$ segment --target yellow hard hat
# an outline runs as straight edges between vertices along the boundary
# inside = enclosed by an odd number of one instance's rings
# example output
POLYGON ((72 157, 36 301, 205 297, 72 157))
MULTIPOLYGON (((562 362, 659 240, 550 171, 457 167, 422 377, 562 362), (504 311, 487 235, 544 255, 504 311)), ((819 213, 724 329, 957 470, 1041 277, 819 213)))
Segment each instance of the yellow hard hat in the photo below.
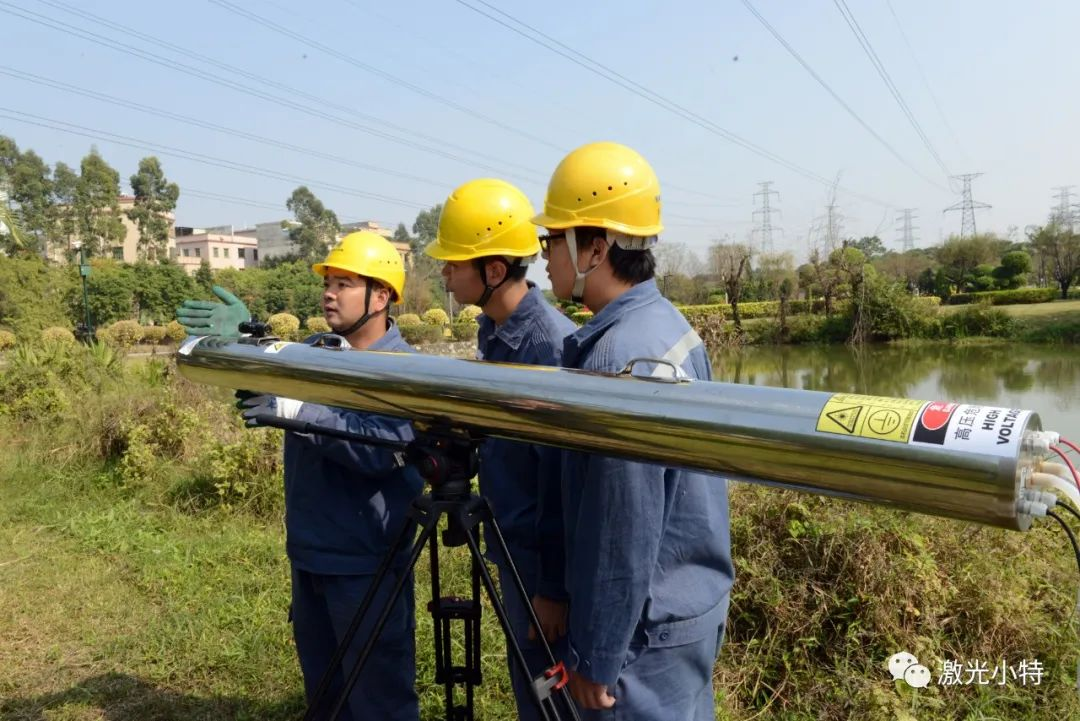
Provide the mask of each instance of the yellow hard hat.
POLYGON ((632 148, 613 142, 596 142, 579 147, 564 158, 554 172, 549 183, 543 211, 531 220, 535 224, 556 230, 580 226, 595 226, 631 236, 656 236, 662 231, 660 186, 657 176, 646 160, 632 148))
POLYGON ((529 223, 534 210, 527 197, 516 187, 502 180, 484 178, 470 181, 457 188, 444 203, 440 216, 437 238, 424 249, 427 255, 442 261, 461 261, 490 256, 502 256, 523 258, 537 255, 541 251, 536 229, 529 223))
POLYGON ((388 239, 367 230, 347 234, 338 245, 330 251, 324 262, 312 265, 312 271, 324 277, 330 269, 342 270, 379 281, 393 290, 395 304, 402 304, 405 279, 405 271, 401 256, 388 239))

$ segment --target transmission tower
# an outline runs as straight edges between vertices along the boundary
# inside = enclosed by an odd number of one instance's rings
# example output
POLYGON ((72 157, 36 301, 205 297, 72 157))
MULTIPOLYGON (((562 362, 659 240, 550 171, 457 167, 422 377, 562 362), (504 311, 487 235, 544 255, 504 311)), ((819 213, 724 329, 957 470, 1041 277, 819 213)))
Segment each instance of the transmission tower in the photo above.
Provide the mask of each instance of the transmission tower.
POLYGON ((1057 206, 1054 213, 1064 227, 1070 231, 1072 230, 1076 220, 1076 205, 1071 202, 1072 190, 1075 186, 1058 186, 1053 189, 1058 202, 1057 206))
POLYGON ((826 247, 830 248, 834 248, 838 247, 843 227, 844 215, 840 212, 839 207, 834 201, 826 206, 825 226, 825 235, 826 247))
POLYGON ((982 173, 974 173, 955 176, 951 176, 964 182, 961 193, 962 197, 960 202, 947 208, 943 212, 958 210, 962 211, 962 218, 961 239, 976 235, 975 209, 988 209, 993 207, 989 204, 973 201, 971 187, 972 180, 982 175, 982 173))
POLYGON ((915 231, 917 231, 917 227, 913 225, 913 220, 917 219, 915 212, 916 209, 906 208, 902 210, 902 218, 897 218, 901 225, 897 229, 901 234, 902 251, 907 252, 914 249, 915 237, 915 231))
POLYGON ((760 220, 759 227, 754 231, 759 235, 763 252, 773 252, 774 248, 773 233, 775 229, 782 234, 782 228, 772 225, 771 214, 781 212, 771 205, 771 196, 776 195, 779 201, 779 192, 770 189, 773 181, 765 181, 758 184, 762 189, 754 194, 755 199, 760 196, 762 200, 760 209, 753 211, 753 217, 760 220))

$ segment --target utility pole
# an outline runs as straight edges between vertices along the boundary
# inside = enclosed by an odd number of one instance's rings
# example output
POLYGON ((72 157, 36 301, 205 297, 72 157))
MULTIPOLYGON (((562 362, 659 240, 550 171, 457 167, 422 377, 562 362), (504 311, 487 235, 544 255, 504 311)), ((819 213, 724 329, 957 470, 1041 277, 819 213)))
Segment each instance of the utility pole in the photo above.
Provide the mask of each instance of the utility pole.
POLYGON ((902 218, 897 218, 901 225, 897 230, 901 233, 902 252, 907 252, 914 249, 916 227, 913 224, 913 220, 917 219, 915 213, 916 209, 910 208, 902 209, 902 218))
POLYGON ((972 180, 982 175, 982 173, 972 173, 952 177, 963 181, 963 187, 961 193, 961 201, 945 209, 945 213, 956 210, 960 210, 962 215, 961 238, 973 237, 976 233, 975 209, 990 209, 991 205, 973 200, 971 188, 972 180))
POLYGON ((776 196, 779 201, 779 192, 770 189, 773 181, 766 181, 758 183, 761 189, 753 195, 756 199, 759 195, 762 199, 761 208, 752 212, 754 219, 760 218, 760 223, 755 232, 759 234, 763 252, 774 252, 773 230, 778 230, 782 233, 782 228, 774 227, 771 220, 772 213, 779 213, 779 210, 771 206, 770 201, 772 195, 776 196))

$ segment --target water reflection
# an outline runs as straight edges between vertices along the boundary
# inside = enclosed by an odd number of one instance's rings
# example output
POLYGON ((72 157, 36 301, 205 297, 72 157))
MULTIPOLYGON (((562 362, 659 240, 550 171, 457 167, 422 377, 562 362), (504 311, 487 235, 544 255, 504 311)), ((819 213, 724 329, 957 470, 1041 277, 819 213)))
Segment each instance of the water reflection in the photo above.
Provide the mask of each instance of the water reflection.
POLYGON ((814 390, 916 398, 970 401, 1039 411, 1045 427, 1080 436, 1080 353, 1073 347, 1012 344, 959 346, 937 344, 905 347, 878 346, 860 349, 843 346, 786 346, 750 347, 737 352, 720 352, 713 354, 714 378, 719 381, 814 390))

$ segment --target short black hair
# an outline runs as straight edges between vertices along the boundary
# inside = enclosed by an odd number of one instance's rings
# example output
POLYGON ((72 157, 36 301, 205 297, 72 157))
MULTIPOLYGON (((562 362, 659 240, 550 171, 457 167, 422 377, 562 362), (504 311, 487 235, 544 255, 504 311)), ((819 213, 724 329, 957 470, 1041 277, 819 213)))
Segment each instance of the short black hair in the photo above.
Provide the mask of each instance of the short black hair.
POLYGON ((526 277, 528 266, 519 262, 517 258, 508 258, 501 256, 487 256, 474 259, 473 262, 478 271, 483 275, 486 262, 493 260, 503 261, 507 266, 506 280, 503 282, 514 282, 522 280, 526 277))
MULTIPOLYGON (((655 276, 656 260, 651 250, 626 250, 613 243, 609 248, 608 259, 611 265, 613 274, 619 280, 634 285, 650 280, 655 276)), ((579 251, 584 248, 596 237, 607 238, 607 232, 604 228, 588 226, 575 227, 575 235, 579 251)))

